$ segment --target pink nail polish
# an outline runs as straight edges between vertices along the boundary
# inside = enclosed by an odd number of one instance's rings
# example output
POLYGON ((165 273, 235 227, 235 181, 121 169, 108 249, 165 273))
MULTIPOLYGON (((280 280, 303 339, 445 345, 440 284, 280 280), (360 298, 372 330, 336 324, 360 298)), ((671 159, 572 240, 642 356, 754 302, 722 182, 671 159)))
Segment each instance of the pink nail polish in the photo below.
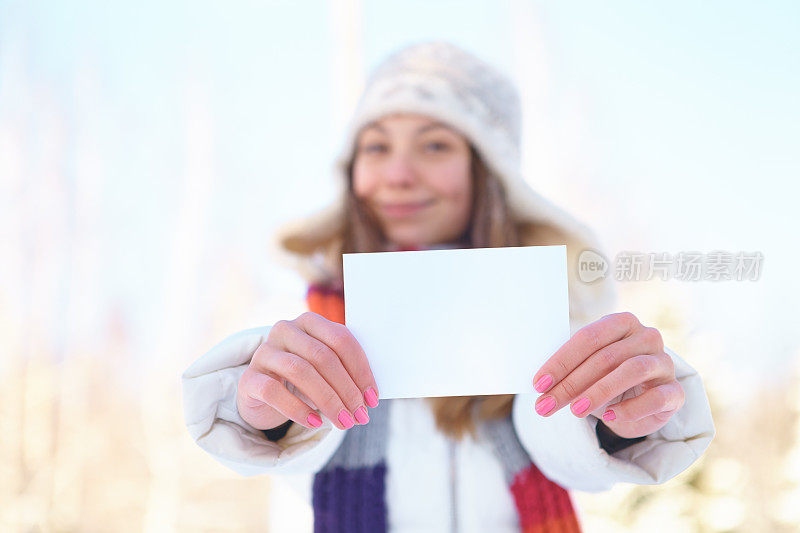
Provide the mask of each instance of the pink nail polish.
POLYGON ((369 387, 364 394, 365 401, 370 408, 375 408, 378 404, 378 397, 373 387, 369 387))
POLYGON ((543 415, 547 414, 556 404, 555 400, 551 397, 546 397, 545 399, 536 404, 535 408, 538 414, 543 415))
POLYGON ((582 398, 572 406, 572 412, 577 415, 582 414, 588 407, 591 401, 587 398, 582 398))
POLYGON ((369 417, 366 410, 365 406, 361 406, 355 411, 354 415, 359 424, 363 425, 369 422, 369 417))
POLYGON ((608 421, 612 421, 616 419, 616 416, 613 410, 610 409, 605 412, 604 412, 602 416, 604 420, 608 421))
POLYGON ((310 413, 307 418, 307 420, 308 424, 314 427, 319 427, 322 425, 322 421, 318 414, 314 413, 310 413))
POLYGON ((553 378, 548 374, 546 374, 537 381, 535 385, 535 390, 538 392, 543 393, 549 388, 553 381, 553 378))
POLYGON ((352 419, 348 412, 343 408, 338 415, 338 419, 343 426, 347 429, 351 428, 354 424, 352 419))

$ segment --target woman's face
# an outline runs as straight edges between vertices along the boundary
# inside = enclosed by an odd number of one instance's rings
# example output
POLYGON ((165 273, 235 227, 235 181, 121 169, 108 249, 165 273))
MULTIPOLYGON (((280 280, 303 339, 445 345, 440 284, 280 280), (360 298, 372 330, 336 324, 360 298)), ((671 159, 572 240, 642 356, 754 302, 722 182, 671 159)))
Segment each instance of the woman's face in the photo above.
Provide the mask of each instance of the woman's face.
POLYGON ((386 236, 391 242, 400 246, 426 246, 455 240, 466 230, 471 211, 472 183, 470 172, 471 153, 468 141, 459 133, 442 123, 423 115, 411 114, 394 114, 385 116, 365 126, 358 135, 352 178, 354 192, 377 217, 386 236))

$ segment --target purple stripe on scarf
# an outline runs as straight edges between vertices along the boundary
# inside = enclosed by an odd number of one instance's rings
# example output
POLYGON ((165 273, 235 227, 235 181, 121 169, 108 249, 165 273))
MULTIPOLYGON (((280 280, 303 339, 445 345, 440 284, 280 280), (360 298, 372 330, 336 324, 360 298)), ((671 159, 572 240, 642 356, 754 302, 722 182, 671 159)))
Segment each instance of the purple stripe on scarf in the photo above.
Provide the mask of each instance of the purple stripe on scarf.
POLYGON ((386 465, 382 462, 374 466, 349 469, 338 467, 318 472, 314 477, 313 488, 314 533, 338 533, 385 532, 387 527, 387 512, 384 498, 386 465))

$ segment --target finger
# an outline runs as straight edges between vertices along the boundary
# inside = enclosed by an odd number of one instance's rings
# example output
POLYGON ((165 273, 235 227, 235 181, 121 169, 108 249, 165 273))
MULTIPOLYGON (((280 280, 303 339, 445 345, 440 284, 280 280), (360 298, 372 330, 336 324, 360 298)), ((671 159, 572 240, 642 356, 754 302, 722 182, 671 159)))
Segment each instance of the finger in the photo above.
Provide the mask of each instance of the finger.
POLYGON ((636 398, 630 398, 616 404, 607 406, 606 412, 612 411, 614 421, 627 422, 635 422, 652 415, 662 420, 666 420, 684 405, 685 394, 681 385, 676 381, 650 388, 636 398))
POLYGON ((322 425, 322 421, 317 412, 288 390, 282 381, 258 372, 253 372, 251 377, 244 383, 244 392, 248 397, 268 405, 294 422, 312 429, 322 425))
POLYGON ((378 389, 366 355, 363 349, 346 326, 326 319, 320 315, 312 312, 307 312, 300 315, 295 321, 298 327, 313 337, 321 341, 334 351, 339 357, 346 370, 354 381, 368 405, 373 408, 378 405, 378 389))
MULTIPOLYGON (((585 396, 585 392, 597 383, 604 383, 601 387, 607 386, 609 382, 603 380, 627 360, 641 354, 657 353, 652 349, 649 335, 638 332, 608 345, 593 354, 568 375, 561 380, 544 395, 537 398, 537 407, 540 402, 544 402, 540 411, 550 407, 545 414, 553 414, 561 408, 577 398, 585 396), (546 400, 547 396, 553 400, 546 400)), ((669 375, 667 367, 663 367, 664 376, 674 377, 674 373, 669 375)), ((584 401, 580 406, 586 406, 584 401)))
POLYGON ((665 359, 670 356, 655 354, 634 355, 622 362, 618 367, 589 387, 575 398, 570 407, 573 414, 581 417, 608 403, 618 396, 635 387, 650 383, 665 382, 666 379, 675 379, 669 375, 669 366, 665 359))
POLYGON ((600 319, 587 325, 580 329, 549 358, 534 376, 533 382, 537 392, 545 392, 568 375, 584 361, 597 351, 610 344, 631 335, 636 328, 642 326, 632 313, 624 312, 607 315, 600 319))
POLYGON ((344 403, 333 388, 328 384, 310 362, 296 354, 276 349, 272 349, 268 355, 259 359, 258 369, 288 381, 319 408, 325 416, 341 429, 348 429, 354 425, 352 413, 348 411, 344 403))
POLYGON ((284 350, 301 356, 311 363, 325 380, 335 391, 359 424, 365 424, 369 421, 364 396, 345 368, 339 356, 328 346, 316 338, 311 336, 290 322, 281 338, 284 350))

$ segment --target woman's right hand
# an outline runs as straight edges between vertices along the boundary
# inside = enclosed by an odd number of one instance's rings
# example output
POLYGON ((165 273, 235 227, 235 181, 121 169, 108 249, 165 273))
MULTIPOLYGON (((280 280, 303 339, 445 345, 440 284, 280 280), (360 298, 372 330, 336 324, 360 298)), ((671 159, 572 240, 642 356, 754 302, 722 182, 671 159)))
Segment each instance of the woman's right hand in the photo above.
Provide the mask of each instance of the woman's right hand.
POLYGON ((238 383, 237 406, 241 417, 255 429, 271 429, 284 423, 289 419, 308 428, 319 427, 322 421, 315 411, 316 407, 340 429, 348 429, 356 423, 365 424, 369 421, 365 404, 375 408, 378 404, 377 387, 364 351, 346 326, 329 320, 316 313, 305 312, 293 320, 280 320, 270 329, 267 340, 260 345, 238 383), (288 382, 301 396, 293 394, 287 387, 288 382))

